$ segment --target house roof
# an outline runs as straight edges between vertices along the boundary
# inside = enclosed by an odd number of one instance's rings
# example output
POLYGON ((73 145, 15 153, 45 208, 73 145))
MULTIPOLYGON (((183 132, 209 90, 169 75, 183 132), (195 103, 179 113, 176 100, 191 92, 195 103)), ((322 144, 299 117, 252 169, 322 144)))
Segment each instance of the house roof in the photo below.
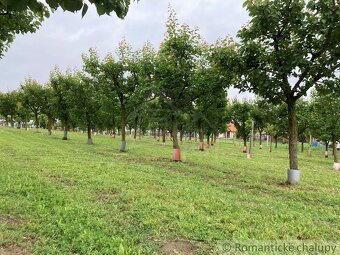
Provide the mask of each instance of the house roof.
POLYGON ((228 131, 232 132, 236 132, 237 130, 237 129, 234 124, 235 123, 228 123, 227 126, 228 131))

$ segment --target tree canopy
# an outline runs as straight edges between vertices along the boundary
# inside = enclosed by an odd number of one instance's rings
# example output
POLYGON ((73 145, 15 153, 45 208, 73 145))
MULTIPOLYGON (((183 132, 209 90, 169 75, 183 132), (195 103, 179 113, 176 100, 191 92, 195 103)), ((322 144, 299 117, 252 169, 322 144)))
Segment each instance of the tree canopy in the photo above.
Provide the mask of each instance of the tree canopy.
POLYGON ((241 84, 239 87, 243 90, 252 91, 272 101, 295 101, 306 94, 313 85, 325 86, 329 84, 325 80, 334 78, 336 70, 340 68, 339 58, 340 54, 340 6, 339 1, 325 0, 302 1, 298 0, 290 1, 277 0, 273 1, 248 1, 244 4, 252 18, 250 24, 239 31, 238 35, 241 40, 240 50, 242 58, 239 62, 242 68, 241 84))
POLYGON ((22 102, 24 106, 32 111, 35 117, 35 122, 36 128, 39 128, 39 116, 41 113, 43 105, 42 102, 44 101, 45 95, 45 91, 43 87, 36 81, 30 78, 25 80, 25 81, 21 86, 22 102))
POLYGON ((340 99, 339 95, 335 94, 324 94, 319 92, 313 91, 312 96, 312 106, 313 110, 311 115, 313 122, 311 125, 314 130, 314 135, 320 139, 327 142, 332 141, 333 146, 333 150, 334 162, 338 162, 336 151, 336 141, 338 141, 340 136, 340 99))
POLYGON ((46 4, 45 4, 38 0, 22 1, 24 0, 0 0, 0 3, 2 7, 7 13, 25 11, 30 10, 35 13, 42 13, 48 5, 53 11, 61 7, 65 11, 75 12, 82 10, 82 15, 84 16, 88 9, 88 3, 93 4, 96 8, 98 14, 101 15, 105 14, 109 15, 113 12, 120 18, 124 18, 128 11, 131 0, 117 0, 113 1, 101 0, 89 0, 88 2, 84 0, 45 0, 46 4))
POLYGON ((244 4, 251 17, 250 23, 239 31, 238 35, 241 40, 239 49, 239 78, 237 86, 244 91, 251 91, 274 103, 285 102, 288 107, 290 169, 298 169, 297 148, 297 136, 298 128, 296 112, 296 103, 299 98, 306 95, 307 91, 314 86, 323 87, 333 84, 325 82, 334 79, 336 72, 340 67, 339 57, 340 53, 340 23, 340 5, 339 1, 327 0, 317 0, 309 1, 293 0, 289 1, 277 0, 272 1, 260 0, 256 1, 248 0, 244 4))
POLYGON ((119 18, 123 19, 127 14, 131 0, 116 0, 112 1, 102 0, 91 0, 87 1, 83 0, 46 0, 44 3, 38 0, 0 0, 0 60, 18 34, 33 33, 37 31, 45 17, 49 17, 49 8, 53 11, 61 7, 65 11, 75 12, 82 10, 82 16, 84 16, 88 9, 88 3, 93 4, 96 8, 98 15, 108 14, 109 15, 114 12, 119 18))
MULTIPOLYGON (((40 26, 44 18, 47 14, 47 9, 42 8, 40 12, 35 12, 29 9, 18 11, 7 10, 1 0, 0 2, 0 59, 3 57, 4 53, 8 50, 10 45, 14 41, 16 34, 34 33, 40 26)), ((18 2, 23 2, 21 1, 15 1, 18 2)))

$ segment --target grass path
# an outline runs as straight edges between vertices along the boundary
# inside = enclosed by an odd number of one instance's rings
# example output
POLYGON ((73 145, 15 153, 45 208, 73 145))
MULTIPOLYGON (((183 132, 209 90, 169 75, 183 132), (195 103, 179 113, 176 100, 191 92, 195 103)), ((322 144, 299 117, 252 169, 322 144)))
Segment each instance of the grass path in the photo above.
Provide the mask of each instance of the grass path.
POLYGON ((287 145, 281 145, 270 154, 265 145, 263 150, 255 149, 255 158, 249 161, 242 152, 242 146, 223 141, 202 153, 197 150, 198 143, 185 141, 182 147, 183 163, 171 163, 171 142, 164 146, 147 137, 140 141, 129 140, 127 144, 128 153, 118 153, 119 141, 106 136, 94 136, 94 146, 86 145, 86 135, 71 132, 69 141, 61 141, 61 133, 55 131, 51 138, 44 133, 37 134, 27 131, 0 127, 0 247, 16 245, 36 254, 160 254, 163 245, 175 240, 186 240, 193 244, 196 254, 218 254, 218 243, 222 240, 238 239, 271 240, 299 239, 306 240, 340 240, 340 174, 333 171, 331 159, 322 159, 322 151, 316 149, 312 158, 299 154, 302 176, 302 184, 291 188, 282 183, 286 180, 287 158, 287 145))

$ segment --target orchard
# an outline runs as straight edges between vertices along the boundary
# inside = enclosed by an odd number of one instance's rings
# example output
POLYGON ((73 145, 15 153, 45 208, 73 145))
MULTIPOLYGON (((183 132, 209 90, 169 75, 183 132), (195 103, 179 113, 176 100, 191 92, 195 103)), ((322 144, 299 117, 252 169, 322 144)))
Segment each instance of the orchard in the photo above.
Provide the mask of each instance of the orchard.
MULTIPOLYGON (((340 232, 338 221, 340 181, 340 164, 337 152, 340 147, 340 6, 338 1, 322 1, 246 0, 244 5, 250 17, 249 23, 240 29, 235 38, 229 36, 208 45, 197 29, 180 23, 174 10, 170 9, 163 40, 158 49, 147 42, 137 50, 123 37, 115 50, 103 57, 93 47, 79 57, 82 61, 82 68, 62 71, 57 67, 50 71, 49 81, 42 84, 32 77, 24 79, 15 91, 0 92, 0 168, 3 186, 0 196, 0 240, 0 255, 17 239, 19 249, 26 246, 37 254, 164 254, 219 254, 221 242, 228 240, 339 240, 340 232), (227 91, 233 87, 254 96, 247 99, 231 99, 227 91), (11 223, 11 213, 23 218, 23 225, 11 223), (26 240, 29 233, 37 234, 37 241, 31 244, 26 240), (317 203, 313 209, 307 201, 317 203)), ((1 28, 0 57, 4 55, 17 34, 37 31, 52 10, 81 11, 85 16, 89 4, 94 4, 99 15, 114 13, 122 19, 127 14, 130 1, 45 1, 29 1, 25 4, 0 0, 0 24, 9 23, 1 28)))

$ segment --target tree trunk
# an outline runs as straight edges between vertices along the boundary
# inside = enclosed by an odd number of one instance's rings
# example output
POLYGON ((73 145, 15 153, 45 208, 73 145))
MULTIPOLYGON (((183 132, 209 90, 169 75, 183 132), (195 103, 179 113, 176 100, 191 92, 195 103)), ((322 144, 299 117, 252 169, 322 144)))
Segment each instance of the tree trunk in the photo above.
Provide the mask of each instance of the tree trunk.
POLYGON ((207 146, 209 149, 210 141, 210 134, 207 134, 207 146))
POLYGON ((325 146, 325 158, 328 158, 328 153, 329 141, 326 141, 325 144, 326 148, 325 146))
POLYGON ((52 134, 52 122, 51 118, 48 118, 48 122, 47 126, 48 130, 48 136, 51 136, 52 134))
POLYGON ((260 148, 261 150, 262 148, 262 131, 259 132, 260 138, 259 142, 260 148))
POLYGON ((39 128, 39 117, 37 113, 34 113, 35 119, 35 125, 37 131, 39 128))
POLYGON ((180 149, 179 143, 178 141, 178 137, 177 132, 178 134, 177 122, 177 118, 176 114, 173 114, 172 117, 172 133, 173 145, 173 149, 180 149))
POLYGON ((177 133, 178 133, 177 121, 177 117, 176 113, 173 113, 172 118, 172 131, 173 149, 173 161, 177 161, 175 162, 181 161, 181 153, 179 144, 178 139, 177 133))
POLYGON ((139 129, 139 140, 141 140, 142 134, 142 129, 141 124, 140 122, 139 129))
POLYGON ((92 139, 91 126, 89 123, 87 127, 87 131, 88 139, 87 144, 92 145, 93 144, 92 139))
POLYGON ((137 136, 137 131, 138 121, 138 117, 135 117, 134 124, 134 140, 136 140, 137 136))
POLYGON ((301 146, 301 151, 303 154, 304 150, 304 141, 302 139, 301 146))
POLYGON ((339 163, 338 161, 337 152, 337 148, 336 139, 335 135, 332 135, 332 139, 333 151, 334 163, 339 163))
POLYGON ((183 137, 184 133, 182 129, 180 131, 180 139, 181 145, 183 142, 183 137))
POLYGON ((204 143, 204 137, 203 133, 203 129, 202 127, 198 133, 198 138, 199 136, 200 143, 204 143))
MULTIPOLYGON (((200 151, 204 151, 204 136, 203 129, 201 121, 199 121, 199 137, 200 147, 200 151)), ((197 136, 196 134, 196 138, 197 140, 197 136)))
POLYGON ((162 129, 162 141, 163 145, 165 145, 166 139, 166 134, 164 126, 162 129))
POLYGON ((192 139, 192 132, 190 130, 189 135, 189 141, 193 140, 192 139))
POLYGON ((125 152, 126 150, 126 129, 125 131, 126 123, 126 111, 125 106, 123 103, 121 106, 121 137, 120 152, 125 152))
POLYGON ((272 151, 272 144, 273 136, 270 135, 270 154, 272 151))
POLYGON ((243 149, 243 153, 247 153, 247 141, 246 137, 243 137, 244 146, 243 149))
POLYGON ((288 113, 289 133, 289 165, 291 170, 298 170, 298 166, 297 147, 297 133, 298 135, 297 128, 297 124, 298 126, 296 115, 296 100, 292 100, 288 101, 288 113))
POLYGON ((254 121, 252 121, 251 137, 250 138, 249 152, 248 157, 249 159, 253 157, 253 153, 254 141, 254 121))
POLYGON ((157 130, 157 142, 161 141, 160 140, 160 139, 161 133, 160 135, 161 130, 159 127, 157 130))
POLYGON ((275 136, 275 149, 279 148, 278 147, 278 138, 279 137, 275 136))
MULTIPOLYGON (((200 151, 204 151, 204 136, 203 129, 202 120, 199 120, 198 123, 198 138, 200 142, 200 151)), ((195 139, 197 142, 197 135, 195 132, 195 139)))
POLYGON ((64 127, 64 134, 62 140, 68 140, 68 128, 69 130, 68 124, 65 124, 64 127))

